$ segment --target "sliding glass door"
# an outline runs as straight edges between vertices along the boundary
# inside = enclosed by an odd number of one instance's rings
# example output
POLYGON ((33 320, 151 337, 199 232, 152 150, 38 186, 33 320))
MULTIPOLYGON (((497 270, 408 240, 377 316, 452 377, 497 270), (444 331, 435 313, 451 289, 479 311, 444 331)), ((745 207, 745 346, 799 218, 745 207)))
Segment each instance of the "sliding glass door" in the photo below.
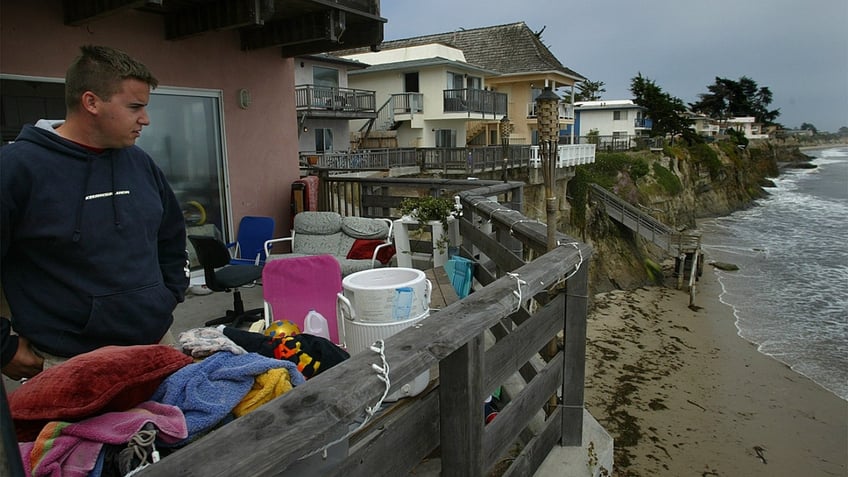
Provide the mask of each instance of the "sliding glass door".
POLYGON ((224 149, 222 127, 220 91, 191 90, 159 88, 153 92, 148 108, 151 125, 145 128, 137 144, 150 154, 163 170, 183 207, 189 232, 209 232, 215 230, 226 235, 229 228, 225 194, 224 149))

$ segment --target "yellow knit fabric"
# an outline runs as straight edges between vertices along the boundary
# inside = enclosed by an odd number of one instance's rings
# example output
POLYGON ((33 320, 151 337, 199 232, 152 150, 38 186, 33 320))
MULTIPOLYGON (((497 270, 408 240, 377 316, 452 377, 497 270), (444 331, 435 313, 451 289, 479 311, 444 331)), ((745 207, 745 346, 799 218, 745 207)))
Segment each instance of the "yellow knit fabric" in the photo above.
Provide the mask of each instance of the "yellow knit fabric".
POLYGON ((275 368, 256 376, 252 389, 247 394, 232 411, 236 417, 240 417, 256 409, 274 398, 283 394, 289 391, 293 388, 290 381, 290 376, 288 370, 284 368, 275 368))

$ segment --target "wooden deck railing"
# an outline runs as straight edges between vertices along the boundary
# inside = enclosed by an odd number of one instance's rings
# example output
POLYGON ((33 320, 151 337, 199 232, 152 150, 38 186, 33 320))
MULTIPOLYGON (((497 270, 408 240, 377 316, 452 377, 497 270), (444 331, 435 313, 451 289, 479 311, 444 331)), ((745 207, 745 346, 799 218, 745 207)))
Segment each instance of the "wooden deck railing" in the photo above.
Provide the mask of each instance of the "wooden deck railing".
MULTIPOLYGON (((432 172, 438 171, 444 174, 467 175, 520 168, 541 168, 541 160, 538 146, 521 145, 438 148, 363 149, 356 151, 344 151, 320 153, 309 151, 300 151, 301 163, 305 165, 307 156, 317 156, 317 167, 341 173, 352 171, 417 166, 423 171, 432 172)), ((556 167, 561 169, 595 163, 595 144, 576 144, 574 145, 558 145, 556 167)))
POLYGON ((280 475, 305 456, 319 460, 322 449, 339 440, 348 447, 347 456, 320 474, 331 476, 404 475, 437 450, 441 459, 441 476, 481 477, 503 462, 512 462, 502 475, 531 476, 554 445, 580 445, 582 429, 588 277, 591 247, 561 234, 556 249, 546 252, 546 226, 519 213, 522 187, 517 183, 478 183, 474 190, 448 181, 398 185, 389 180, 383 189, 385 204, 376 203, 361 210, 390 206, 388 196, 396 191, 456 190, 465 211, 459 222, 462 239, 461 255, 476 259, 475 277, 481 285, 468 296, 434 313, 429 317, 385 340, 385 356, 390 367, 391 392, 429 370, 439 378, 417 397, 402 399, 359 428, 369 410, 378 404, 386 388, 372 365, 382 366, 380 354, 366 350, 292 390, 138 473, 142 476, 280 475), (521 376, 527 384, 502 398, 507 404, 490 424, 483 423, 483 400, 511 376, 521 376), (540 351, 562 331, 565 344, 553 355, 540 356, 540 351), (552 396, 559 404, 548 408, 552 396), (540 423, 530 434, 531 422, 540 423))

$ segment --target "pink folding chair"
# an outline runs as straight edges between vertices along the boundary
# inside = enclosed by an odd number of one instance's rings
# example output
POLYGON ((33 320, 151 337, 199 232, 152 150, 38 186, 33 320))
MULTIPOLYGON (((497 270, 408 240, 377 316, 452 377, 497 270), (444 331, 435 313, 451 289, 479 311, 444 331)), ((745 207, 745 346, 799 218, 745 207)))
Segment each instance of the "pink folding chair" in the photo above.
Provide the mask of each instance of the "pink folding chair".
POLYGON ((338 345, 339 339, 337 316, 337 294, 342 291, 341 269, 338 261, 330 255, 306 256, 282 258, 266 261, 263 270, 262 279, 266 327, 274 320, 288 320, 298 325, 301 330, 305 329, 304 320, 308 312, 313 309, 320 313, 327 321, 330 340, 338 345))

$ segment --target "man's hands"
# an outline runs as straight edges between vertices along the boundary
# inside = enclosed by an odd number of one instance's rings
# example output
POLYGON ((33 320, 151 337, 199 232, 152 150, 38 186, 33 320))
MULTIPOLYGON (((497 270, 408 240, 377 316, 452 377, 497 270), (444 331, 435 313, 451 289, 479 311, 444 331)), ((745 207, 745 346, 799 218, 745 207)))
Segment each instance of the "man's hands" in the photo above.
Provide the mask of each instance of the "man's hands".
POLYGON ((2 373, 13 380, 19 380, 23 378, 31 378, 43 370, 44 359, 33 351, 28 340, 19 336, 18 339, 18 348, 13 358, 7 365, 2 367, 2 373))

